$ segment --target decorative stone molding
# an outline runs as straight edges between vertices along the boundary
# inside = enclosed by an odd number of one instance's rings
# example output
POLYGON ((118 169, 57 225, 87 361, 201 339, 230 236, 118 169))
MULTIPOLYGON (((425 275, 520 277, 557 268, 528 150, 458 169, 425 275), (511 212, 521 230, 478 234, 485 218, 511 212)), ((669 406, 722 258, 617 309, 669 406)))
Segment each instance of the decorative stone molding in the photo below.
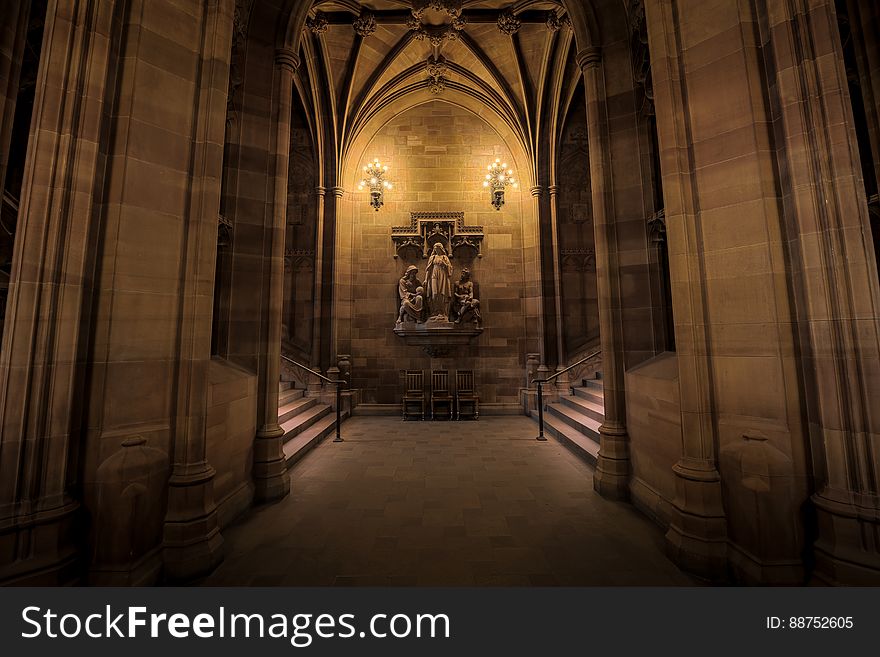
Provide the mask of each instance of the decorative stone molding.
POLYGON ((377 28, 377 24, 374 14, 369 11, 365 10, 361 12, 360 16, 353 21, 353 28, 356 34, 363 38, 366 38, 374 34, 377 28))
POLYGON ((236 0, 233 17, 233 25, 227 105, 227 124, 231 125, 235 120, 235 113, 234 108, 239 89, 243 82, 243 76, 241 71, 242 65, 241 61, 243 48, 246 41, 250 17, 253 6, 255 0, 236 0))
POLYGON ((419 346, 431 358, 446 357, 453 348, 469 344, 482 333, 483 329, 474 324, 465 325, 448 322, 434 322, 430 321, 423 323, 405 322, 396 326, 393 330, 395 334, 404 339, 406 345, 419 346))
POLYGON ((512 36, 518 32, 522 25, 521 20, 516 17, 513 12, 509 10, 505 10, 499 14, 497 26, 500 32, 509 36, 512 36))
POLYGON ((429 9, 446 13, 453 19, 460 18, 463 4, 462 0, 413 0, 411 12, 413 17, 421 21, 425 12, 429 9))
POLYGON ((447 61, 442 55, 436 57, 431 54, 426 63, 426 71, 429 78, 430 90, 433 94, 439 94, 445 89, 446 81, 445 76, 448 70, 447 61))
POLYGON ((341 198, 344 195, 345 191, 343 187, 336 186, 331 188, 330 187, 331 194, 337 198, 341 198))
POLYGON ((662 209, 648 217, 647 224, 649 229, 652 242, 656 244, 665 243, 667 238, 666 235, 666 225, 665 210, 662 209))
POLYGON ((589 47, 578 52, 576 56, 576 60, 579 67, 582 71, 598 66, 601 62, 601 49, 598 47, 589 47))
POLYGON ((320 198, 321 198, 325 197, 327 190, 325 187, 321 186, 317 186, 315 189, 315 194, 320 198))
POLYGON ((531 197, 532 196, 539 199, 544 192, 544 187, 540 186, 534 186, 530 188, 531 197))
POLYGON ((292 49, 284 48, 280 48, 276 50, 275 57, 275 62, 278 67, 288 71, 293 74, 298 70, 300 63, 300 59, 296 53, 292 49))
POLYGON ((323 13, 318 12, 314 18, 307 18, 306 22, 306 26, 313 34, 318 35, 326 33, 329 28, 329 23, 326 17, 323 13))
POLYGON ((445 41, 452 41, 458 39, 458 33, 466 27, 467 21, 462 15, 462 0, 415 0, 412 4, 411 15, 406 21, 407 27, 413 32, 415 40, 428 40, 433 47, 438 47, 445 41), (451 20, 441 25, 428 25, 423 22, 424 14, 429 8, 439 12, 445 12, 451 20))
POLYGON ((439 241, 453 258, 457 253, 459 258, 466 260, 482 256, 481 247, 484 236, 483 226, 465 226, 463 212, 411 212, 411 225, 392 227, 391 238, 395 245, 396 255, 406 261, 412 260, 414 254, 420 253, 420 258, 427 258, 429 250, 439 241))
POLYGON ((591 248, 572 248, 570 249, 560 249, 560 259, 563 271, 570 272, 586 272, 595 271, 596 267, 595 249, 591 248))
POLYGON ((552 33, 559 31, 563 27, 571 27, 572 24, 570 16, 566 14, 560 17, 557 11, 552 10, 547 12, 546 25, 548 30, 552 33))
POLYGON ((218 214, 218 247, 220 248, 230 246, 232 241, 233 225, 232 221, 223 215, 218 214))

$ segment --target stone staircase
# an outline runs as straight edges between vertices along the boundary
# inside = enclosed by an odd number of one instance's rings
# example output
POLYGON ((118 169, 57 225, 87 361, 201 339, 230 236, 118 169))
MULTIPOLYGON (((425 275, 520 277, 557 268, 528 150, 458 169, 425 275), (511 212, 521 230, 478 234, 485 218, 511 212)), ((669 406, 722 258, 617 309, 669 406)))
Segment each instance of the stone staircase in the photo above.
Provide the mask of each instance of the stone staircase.
MULTIPOLYGON (((595 465, 599 450, 599 427, 604 421, 604 393, 601 379, 585 379, 580 387, 572 387, 573 395, 560 395, 559 401, 546 404, 544 415, 545 433, 557 439, 591 464, 595 465)), ((538 421, 538 412, 536 408, 530 412, 532 418, 538 421)))
POLYGON ((335 433, 336 423, 336 413, 330 405, 321 403, 317 398, 304 396, 305 391, 301 389, 294 389, 292 382, 280 382, 279 387, 279 423, 284 431, 283 442, 283 451, 288 468, 297 461, 310 449, 321 442, 324 438, 335 433))

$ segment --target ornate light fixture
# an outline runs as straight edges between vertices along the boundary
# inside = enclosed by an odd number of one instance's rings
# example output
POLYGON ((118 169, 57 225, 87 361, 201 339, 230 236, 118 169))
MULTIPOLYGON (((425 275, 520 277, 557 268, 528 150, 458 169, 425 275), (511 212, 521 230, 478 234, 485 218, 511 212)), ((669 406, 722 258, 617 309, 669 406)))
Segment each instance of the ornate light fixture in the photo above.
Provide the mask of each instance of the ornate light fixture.
POLYGON ((370 204, 377 212, 383 205, 384 190, 391 190, 394 186, 384 178, 388 170, 388 165, 382 165, 377 157, 373 162, 369 163, 363 167, 365 178, 358 184, 358 189, 361 191, 368 187, 370 191, 370 204))
POLYGON ((507 163, 502 163, 499 157, 496 161, 488 166, 483 186, 491 190, 492 197, 491 202, 494 208, 499 211, 504 204, 504 195, 506 187, 510 185, 518 189, 518 184, 513 175, 513 170, 507 168, 507 163))

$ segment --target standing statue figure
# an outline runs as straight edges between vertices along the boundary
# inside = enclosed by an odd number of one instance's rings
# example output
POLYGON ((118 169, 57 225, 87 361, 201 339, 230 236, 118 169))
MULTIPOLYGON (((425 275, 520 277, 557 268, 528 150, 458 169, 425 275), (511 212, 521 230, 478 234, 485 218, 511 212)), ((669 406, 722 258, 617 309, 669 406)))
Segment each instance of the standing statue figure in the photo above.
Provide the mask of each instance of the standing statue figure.
POLYGON ((434 246, 427 263, 425 287, 427 295, 429 310, 431 318, 448 321, 452 294, 452 286, 451 279, 453 268, 443 246, 438 242, 434 246))
POLYGON ((455 283, 452 315, 455 323, 461 323, 465 318, 477 325, 482 322, 479 300, 475 297, 474 288, 469 269, 463 268, 460 275, 460 280, 455 283))

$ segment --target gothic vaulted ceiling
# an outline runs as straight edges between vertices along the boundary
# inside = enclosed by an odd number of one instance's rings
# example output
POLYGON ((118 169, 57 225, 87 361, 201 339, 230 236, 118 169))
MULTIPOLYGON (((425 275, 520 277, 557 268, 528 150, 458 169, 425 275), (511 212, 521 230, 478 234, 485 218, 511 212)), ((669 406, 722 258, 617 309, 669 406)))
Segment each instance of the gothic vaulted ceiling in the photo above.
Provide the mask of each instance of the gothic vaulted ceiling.
POLYGON ((532 181, 552 175, 553 150, 580 76, 574 63, 575 42, 568 17, 561 0, 319 0, 312 5, 301 42, 303 61, 298 82, 306 113, 314 122, 312 128, 328 176, 339 176, 348 158, 360 156, 353 149, 360 139, 368 137, 393 115, 435 97, 465 106, 514 139, 530 159, 532 181))

